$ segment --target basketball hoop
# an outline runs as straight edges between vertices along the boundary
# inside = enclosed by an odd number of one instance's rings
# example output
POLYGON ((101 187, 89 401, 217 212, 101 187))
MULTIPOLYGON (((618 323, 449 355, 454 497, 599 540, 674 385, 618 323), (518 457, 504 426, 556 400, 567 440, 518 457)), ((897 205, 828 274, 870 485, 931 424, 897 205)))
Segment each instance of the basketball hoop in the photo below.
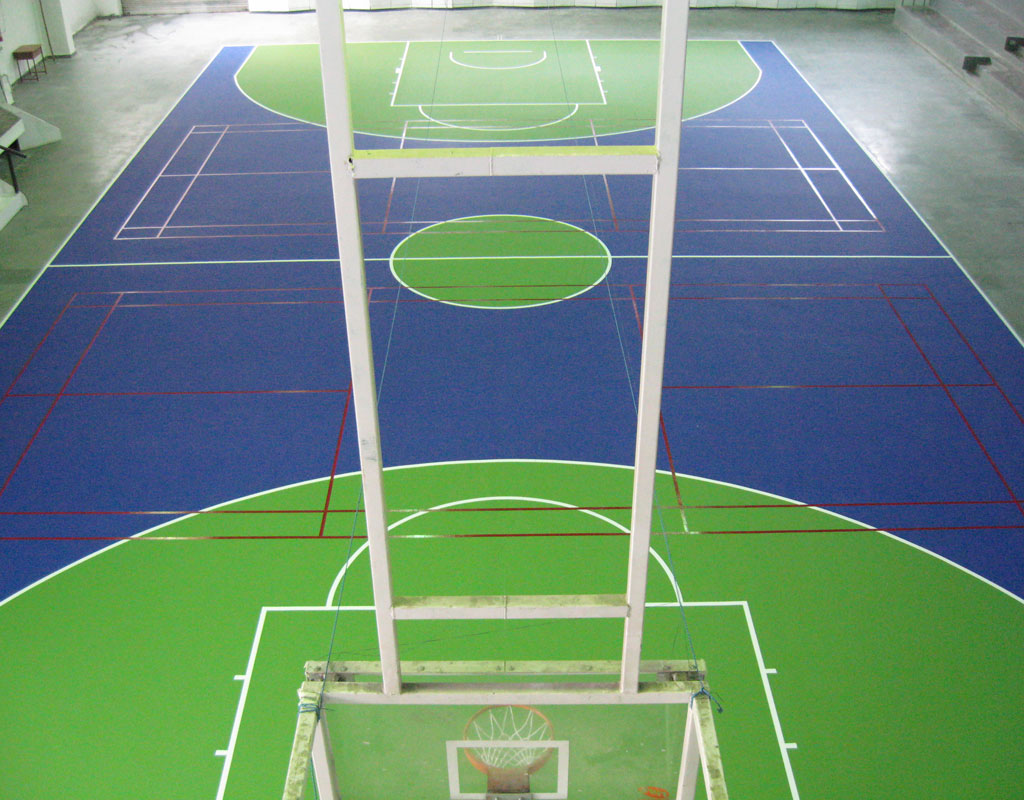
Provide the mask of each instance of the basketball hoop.
POLYGON ((547 763, 554 751, 553 747, 536 744, 550 742, 553 738, 553 728, 549 719, 537 709, 527 705, 492 705, 480 709, 468 721, 464 730, 464 739, 482 743, 464 750, 467 758, 474 768, 484 773, 487 778, 487 797, 514 795, 520 797, 530 797, 530 777, 547 763))

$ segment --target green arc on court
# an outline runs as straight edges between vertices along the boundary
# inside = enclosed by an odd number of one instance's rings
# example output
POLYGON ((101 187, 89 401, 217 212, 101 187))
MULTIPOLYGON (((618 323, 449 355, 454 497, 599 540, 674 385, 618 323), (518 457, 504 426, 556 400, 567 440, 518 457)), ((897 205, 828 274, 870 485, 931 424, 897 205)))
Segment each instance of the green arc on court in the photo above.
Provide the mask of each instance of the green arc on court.
POLYGON ((414 232, 399 243, 391 254, 389 262, 392 273, 400 283, 421 296, 448 304, 474 308, 503 309, 534 307, 572 298, 587 291, 604 279, 611 267, 611 254, 603 242, 591 233, 565 222, 527 215, 480 215, 439 222, 414 232))
MULTIPOLYGON (((1024 603, 946 561, 835 514, 741 487, 677 475, 689 527, 706 535, 685 534, 673 476, 660 473, 655 490, 662 530, 655 531, 644 639, 644 658, 686 658, 692 647, 708 664, 710 685, 727 708, 716 721, 730 788, 737 796, 790 800, 782 742, 799 744, 788 756, 802 797, 872 797, 880 786, 903 800, 944 800, 1003 796, 1020 771, 1016 758, 990 759, 1018 737, 1024 718, 1019 656, 1024 649, 1024 603), (684 622, 659 559, 673 566, 686 605, 684 622)), ((6 763, 0 777, 2 795, 107 800, 141 785, 163 800, 216 796, 224 775, 223 800, 275 796, 291 746, 302 661, 324 657, 337 619, 337 658, 375 660, 375 630, 367 557, 354 556, 365 536, 358 473, 335 476, 326 513, 327 478, 262 493, 171 522, 89 557, 0 604, 0 747, 6 763), (35 724, 42 692, 62 730, 62 747, 54 749, 50 725, 35 724), (41 752, 50 768, 38 770, 41 752)), ((496 594, 607 593, 624 591, 632 470, 621 466, 553 461, 486 461, 430 464, 386 469, 394 590, 406 594, 496 594)), ((405 658, 428 660, 618 658, 622 624, 613 620, 570 620, 537 625, 536 621, 402 622, 398 631, 405 658)))
MULTIPOLYGON (((348 65, 354 126, 361 133, 407 140, 462 141, 523 141, 581 139, 590 144, 596 136, 620 134, 653 127, 657 92, 658 40, 598 40, 516 41, 512 52, 507 41, 481 41, 348 43, 348 65)), ((235 77, 239 89, 254 102, 284 116, 322 125, 325 120, 317 45, 266 45, 255 47, 235 77)), ((761 71, 738 41, 689 41, 683 118, 699 117, 733 103, 750 92, 760 79, 761 71)))

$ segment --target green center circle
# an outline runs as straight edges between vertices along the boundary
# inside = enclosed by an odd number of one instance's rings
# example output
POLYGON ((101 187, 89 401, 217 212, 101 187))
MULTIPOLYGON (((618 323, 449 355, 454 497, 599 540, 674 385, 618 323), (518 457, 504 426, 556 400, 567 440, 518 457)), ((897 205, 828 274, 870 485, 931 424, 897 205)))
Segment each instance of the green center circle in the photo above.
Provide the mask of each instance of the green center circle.
POLYGON ((426 227, 405 238, 394 250, 390 259, 391 270, 400 283, 420 295, 444 303, 474 308, 503 309, 531 307, 568 299, 589 290, 603 279, 610 269, 611 255, 604 243, 591 233, 565 222, 525 215, 482 215, 449 220, 426 227))

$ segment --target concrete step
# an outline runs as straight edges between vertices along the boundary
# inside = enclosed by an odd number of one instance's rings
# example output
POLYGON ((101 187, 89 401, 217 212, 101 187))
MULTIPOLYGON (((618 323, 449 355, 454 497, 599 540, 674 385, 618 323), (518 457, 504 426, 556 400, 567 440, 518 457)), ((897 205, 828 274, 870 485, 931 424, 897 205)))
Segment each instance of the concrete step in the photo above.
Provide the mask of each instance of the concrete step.
POLYGON ((1024 4, 1019 0, 988 0, 989 4, 1010 17, 1015 19, 1019 22, 1024 22, 1024 4))
POLYGON ((894 20, 897 27, 953 71, 969 85, 996 105, 1019 127, 1024 128, 1024 65, 1002 56, 1005 51, 994 51, 932 8, 924 7, 902 7, 896 9, 894 20), (980 66, 972 74, 963 70, 964 56, 988 56, 992 58, 991 66, 980 66))
POLYGON ((933 0, 930 8, 951 22, 1009 63, 1016 63, 1024 67, 1024 50, 1019 50, 1017 54, 1009 53, 1003 47, 1008 36, 1024 36, 1024 3, 1018 6, 1019 17, 995 5, 989 0, 933 0))

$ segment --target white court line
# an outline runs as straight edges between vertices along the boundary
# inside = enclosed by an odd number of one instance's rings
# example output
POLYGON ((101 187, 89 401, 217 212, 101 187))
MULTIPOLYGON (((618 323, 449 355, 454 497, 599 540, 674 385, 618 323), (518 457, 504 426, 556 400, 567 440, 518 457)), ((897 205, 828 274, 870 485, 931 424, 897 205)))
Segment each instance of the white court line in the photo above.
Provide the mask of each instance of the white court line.
MULTIPOLYGON (((505 127, 492 125, 482 126, 472 126, 445 122, 434 118, 427 114, 422 105, 416 106, 424 118, 444 128, 486 132, 515 131, 532 130, 551 126, 561 123, 575 115, 579 109, 579 104, 574 104, 572 110, 561 118, 548 122, 533 125, 514 127, 505 127)), ((560 105, 564 108, 565 104, 526 104, 530 105, 560 105)), ((504 104, 473 104, 477 105, 506 105, 504 104)), ((431 105, 432 110, 437 106, 431 105)), ((444 104, 436 104, 439 106, 444 104)))
MULTIPOLYGON (((458 66, 470 69, 491 70, 508 70, 523 69, 538 65, 547 60, 548 55, 545 49, 538 60, 527 64, 508 66, 483 66, 468 64, 458 61, 455 57, 453 52, 449 50, 449 57, 450 61, 458 66)), ((508 53, 514 51, 504 51, 508 53)), ((478 51, 481 52, 489 52, 487 51, 478 51)), ((463 51, 468 53, 469 51, 463 51)))
POLYGON ((160 169, 145 191, 140 197, 115 233, 113 237, 116 240, 120 238, 120 234, 128 227, 128 223, 132 218, 161 178, 171 163, 178 154, 186 142, 193 134, 196 126, 192 126, 179 143, 171 155, 160 169))
MULTIPOLYGON (((565 107, 571 104, 564 101, 553 101, 549 102, 527 101, 515 102, 503 101, 501 102, 479 102, 445 103, 434 102, 429 104, 430 109, 437 108, 454 107, 458 108, 471 107, 511 107, 518 108, 526 106, 531 107, 565 107)), ((422 108, 423 104, 413 103, 399 104, 396 107, 422 108)), ((572 105, 598 106, 602 104, 594 102, 573 102, 572 105)), ((512 128, 511 130, 519 130, 519 128, 512 128)), ((379 134, 368 134, 379 136, 379 134)), ((566 137, 570 138, 580 138, 578 137, 566 137)))
POLYGON ((489 255, 483 254, 474 256, 397 256, 396 261, 439 261, 484 260, 488 261, 499 260, 538 259, 538 260, 561 259, 608 259, 608 253, 597 253, 589 255, 567 254, 553 253, 544 255, 489 255))
POLYGON ((601 70, 596 63, 596 60, 592 49, 590 40, 586 39, 586 46, 589 54, 597 85, 601 95, 603 105, 607 105, 607 97, 603 87, 603 82, 600 74, 601 70))
MULTIPOLYGON (((415 512, 404 517, 387 527, 388 532, 428 513, 471 503, 499 501, 529 502, 562 508, 573 509, 598 519, 616 528, 621 532, 628 534, 629 529, 612 519, 591 509, 582 508, 563 502, 549 499, 524 496, 481 496, 460 499, 415 512)), ((368 548, 368 540, 354 552, 342 567, 331 586, 325 604, 325 608, 336 609, 338 604, 333 600, 345 575, 358 556, 368 548)), ((417 538, 433 538, 431 535, 417 538)), ((664 569, 669 569, 662 562, 664 569)), ((654 554, 660 560, 660 557, 654 554)))
MULTIPOLYGON (((252 672, 260 645, 267 614, 273 612, 291 613, 318 612, 338 613, 342 612, 374 612, 374 606, 266 606, 261 608, 246 670, 244 683, 234 718, 229 744, 224 756, 225 760, 215 800, 223 800, 232 761, 238 738, 238 733, 252 677, 252 672)), ((692 601, 683 603, 684 608, 742 607, 759 671, 762 676, 762 682, 780 749, 780 753, 789 784, 792 800, 799 800, 799 795, 788 752, 796 747, 791 743, 787 743, 782 735, 776 704, 765 673, 763 656, 747 600, 732 601, 692 601)), ((679 602, 645 602, 645 608, 679 608, 679 602)), ((674 591, 680 594, 678 585, 670 573, 669 577, 674 586, 674 591)))
POLYGON ((814 183, 810 177, 780 133, 773 122, 769 121, 772 129, 776 136, 800 171, 806 181, 831 218, 833 222, 840 231, 842 231, 842 226, 814 183))
MULTIPOLYGON (((878 161, 868 149, 861 145, 859 141, 817 90, 804 76, 784 51, 776 45, 774 41, 769 41, 790 67, 796 73, 857 147, 900 198, 930 235, 935 243, 945 251, 945 257, 953 261, 963 275, 971 284, 1005 326, 1013 338, 1024 348, 1024 334, 1015 330, 1006 317, 996 306, 977 281, 945 244, 932 227, 909 200, 887 171, 883 169, 878 161)), ((991 584, 1002 591, 1023 602, 1022 598, 995 584, 991 584)), ((965 568, 959 567, 977 577, 982 577, 965 568)), ((920 548, 925 552, 938 556, 924 548, 920 548)))
POLYGON ((755 652, 764 690, 768 699, 773 722, 793 800, 799 800, 799 794, 788 752, 787 744, 783 735, 777 710, 759 642, 748 602, 742 600, 742 604, 755 652))
POLYGON ((398 69, 396 70, 397 76, 395 80, 390 103, 390 107, 395 107, 395 101, 397 97, 400 82, 404 73, 404 70, 410 47, 410 42, 406 40, 405 46, 398 69))
POLYGON ((840 174, 854 193, 872 218, 877 219, 877 216, 870 206, 850 179, 842 168, 836 161, 830 152, 824 145, 810 126, 806 126, 806 129, 840 174))
MULTIPOLYGON (((861 255, 839 254, 796 254, 776 255, 754 254, 701 254, 690 253, 673 255, 673 260, 706 259, 766 259, 795 260, 802 259, 827 260, 844 259, 939 260, 956 261, 949 255, 866 254, 861 255)), ((233 260, 228 259, 185 261, 149 261, 52 264, 49 268, 59 269, 70 268, 139 267, 155 266, 247 264, 304 263, 338 263, 338 258, 329 258, 247 259, 233 260)), ((612 254, 611 259, 634 260, 643 260, 647 258, 647 254, 612 254)), ((390 256, 363 258, 368 262, 390 261, 390 256)), ((397 233, 392 235, 402 236, 406 234, 397 233)))
POLYGON ((177 212, 185 198, 194 185, 198 178, 227 133, 227 126, 219 136, 216 142, 215 142, 175 205, 160 228, 155 238, 159 238, 163 234, 173 217, 177 212))

